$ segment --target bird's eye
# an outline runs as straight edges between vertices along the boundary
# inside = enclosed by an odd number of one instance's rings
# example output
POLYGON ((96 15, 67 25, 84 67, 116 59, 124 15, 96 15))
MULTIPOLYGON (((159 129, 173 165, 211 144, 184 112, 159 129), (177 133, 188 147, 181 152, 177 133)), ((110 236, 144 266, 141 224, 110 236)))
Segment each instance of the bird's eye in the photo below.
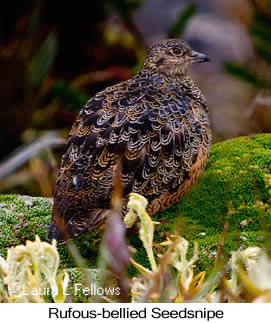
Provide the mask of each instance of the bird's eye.
POLYGON ((180 48, 178 47, 174 47, 171 51, 174 55, 178 56, 181 55, 182 52, 180 48))

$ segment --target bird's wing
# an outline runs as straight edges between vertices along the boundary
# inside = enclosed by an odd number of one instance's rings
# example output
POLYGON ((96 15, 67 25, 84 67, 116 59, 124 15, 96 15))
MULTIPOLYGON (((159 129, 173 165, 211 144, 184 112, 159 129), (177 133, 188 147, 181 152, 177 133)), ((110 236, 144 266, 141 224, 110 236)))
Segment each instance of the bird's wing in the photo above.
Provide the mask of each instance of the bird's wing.
POLYGON ((71 131, 67 146, 67 150, 63 158, 60 172, 55 190, 55 206, 66 222, 76 219, 77 223, 84 222, 87 217, 90 226, 90 211, 110 208, 110 202, 112 195, 112 181, 116 167, 121 166, 122 184, 124 196, 131 192, 140 193, 150 201, 166 191, 174 191, 185 179, 191 166, 196 159, 201 145, 204 141, 205 131, 202 126, 202 120, 197 120, 194 114, 196 110, 191 107, 191 99, 184 96, 182 92, 178 94, 168 93, 155 89, 151 83, 128 81, 108 88, 94 96, 81 111, 71 131))

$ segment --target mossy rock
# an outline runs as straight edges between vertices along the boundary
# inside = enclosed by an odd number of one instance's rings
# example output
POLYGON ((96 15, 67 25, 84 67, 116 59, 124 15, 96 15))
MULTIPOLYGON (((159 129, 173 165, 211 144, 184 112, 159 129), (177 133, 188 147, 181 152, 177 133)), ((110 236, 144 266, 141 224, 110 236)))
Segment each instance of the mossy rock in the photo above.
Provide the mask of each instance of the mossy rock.
MULTIPOLYGON (((14 246, 23 243, 27 240, 35 240, 35 236, 37 233, 42 241, 46 241, 46 237, 47 229, 51 221, 51 214, 52 204, 49 199, 45 198, 14 195, 0 195, 0 255, 6 257, 8 247, 14 246)), ((77 246, 83 258, 87 260, 88 267, 95 266, 98 253, 99 240, 97 238, 98 234, 93 233, 90 238, 90 234, 84 234, 74 240, 75 245, 77 246)), ((61 266, 67 268, 72 268, 76 265, 65 244, 58 245, 58 249, 61 259, 61 266)))
MULTIPOLYGON (((263 134, 251 137, 241 137, 212 145, 211 151, 207 166, 193 190, 188 194, 175 206, 163 212, 154 219, 160 222, 156 229, 155 241, 159 242, 165 239, 167 233, 180 233, 192 243, 197 241, 201 250, 207 248, 207 252, 200 259, 200 269, 205 269, 213 263, 216 247, 208 249, 212 245, 217 245, 220 240, 224 224, 228 222, 229 226, 224 248, 227 252, 254 245, 264 245, 264 235, 270 231, 271 217, 270 187, 271 183, 270 177, 271 169, 271 134, 263 134)), ((0 195, 0 254, 5 256, 7 247, 21 243, 28 239, 33 240, 36 233, 42 240, 46 240, 46 232, 50 219, 51 204, 48 199, 10 195, 0 195)), ((83 257, 88 261, 89 265, 94 267, 98 253, 98 234, 84 234, 74 241, 83 257)), ((129 239, 131 244, 136 247, 138 251, 135 255, 135 259, 143 265, 148 266, 148 261, 144 250, 137 236, 130 234, 129 239)), ((63 267, 73 267, 74 263, 67 250, 66 245, 58 245, 63 267)))

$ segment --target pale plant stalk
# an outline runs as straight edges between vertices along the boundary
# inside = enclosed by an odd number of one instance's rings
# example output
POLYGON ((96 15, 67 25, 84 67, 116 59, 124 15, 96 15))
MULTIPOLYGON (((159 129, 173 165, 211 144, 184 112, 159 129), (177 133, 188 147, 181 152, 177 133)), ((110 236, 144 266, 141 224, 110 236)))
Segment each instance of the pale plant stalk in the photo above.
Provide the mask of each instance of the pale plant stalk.
POLYGON ((137 217, 139 217, 140 223, 139 236, 147 253, 148 258, 153 272, 157 272, 158 269, 155 260, 152 246, 153 242, 154 228, 154 223, 146 211, 147 201, 144 197, 140 195, 135 193, 131 193, 128 204, 129 211, 128 212, 124 219, 124 223, 125 223, 127 227, 131 227, 134 223, 137 217))

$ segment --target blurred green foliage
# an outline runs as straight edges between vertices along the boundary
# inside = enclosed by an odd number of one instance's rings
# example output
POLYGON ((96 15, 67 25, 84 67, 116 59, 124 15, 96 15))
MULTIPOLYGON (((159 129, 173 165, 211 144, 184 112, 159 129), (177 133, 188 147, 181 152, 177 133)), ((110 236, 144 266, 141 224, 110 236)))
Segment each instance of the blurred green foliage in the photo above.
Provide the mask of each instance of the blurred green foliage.
POLYGON ((228 73, 241 80, 246 82, 252 86, 256 90, 264 89, 271 90, 271 80, 270 73, 266 73, 266 70, 271 68, 271 19, 270 10, 267 8, 265 8, 258 6, 256 1, 252 1, 252 4, 254 4, 253 11, 254 11, 253 16, 251 22, 248 26, 248 32, 250 33, 252 42, 253 44, 257 62, 263 64, 253 64, 253 66, 246 64, 242 64, 230 61, 225 62, 225 68, 228 73), (261 65, 265 65, 264 71, 262 70, 261 65))
POLYGON ((264 79, 263 79, 261 75, 260 75, 254 71, 250 70, 250 69, 247 65, 229 61, 225 63, 225 68, 228 73, 251 85, 256 89, 263 89, 263 88, 267 89, 271 88, 271 84, 270 80, 264 79))
POLYGON ((143 1, 144 0, 106 0, 106 3, 107 7, 109 10, 113 8, 114 9, 123 17, 126 18, 130 18, 136 9, 137 9, 142 5, 143 1))
POLYGON ((74 89, 68 82, 62 81, 58 81, 53 84, 50 91, 52 98, 57 98, 66 109, 71 110, 77 111, 87 102, 88 98, 87 94, 79 89, 74 89))
POLYGON ((40 47, 34 55, 31 61, 28 66, 28 82, 30 87, 35 86, 41 83, 48 73, 53 64, 54 60, 56 56, 56 51, 57 43, 56 36, 52 33, 50 33, 41 45, 40 47))
POLYGON ((180 12, 175 22, 171 27, 168 33, 169 38, 177 38, 181 36, 184 31, 186 26, 192 16, 193 17, 195 14, 197 9, 196 4, 192 3, 191 3, 180 12))

